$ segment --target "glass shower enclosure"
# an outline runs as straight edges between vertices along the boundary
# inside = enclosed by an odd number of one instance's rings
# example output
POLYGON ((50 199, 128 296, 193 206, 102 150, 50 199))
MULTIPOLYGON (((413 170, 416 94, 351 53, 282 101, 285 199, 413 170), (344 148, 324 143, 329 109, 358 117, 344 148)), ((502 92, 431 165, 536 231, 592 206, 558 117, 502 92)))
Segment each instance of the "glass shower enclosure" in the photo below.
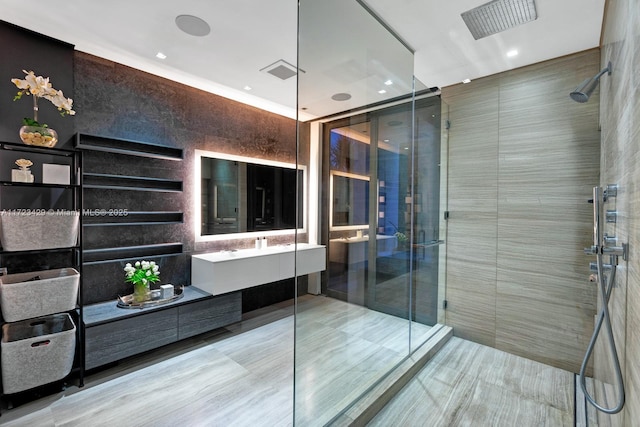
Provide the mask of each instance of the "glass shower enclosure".
POLYGON ((327 267, 315 292, 297 292, 295 306, 294 421, 296 425, 313 426, 330 425, 430 337, 438 319, 438 275, 440 232, 440 168, 442 108, 440 98, 413 78, 413 53, 364 3, 354 0, 299 0, 298 110, 310 127, 311 151, 317 153, 318 187, 318 230, 309 230, 327 250, 327 267))

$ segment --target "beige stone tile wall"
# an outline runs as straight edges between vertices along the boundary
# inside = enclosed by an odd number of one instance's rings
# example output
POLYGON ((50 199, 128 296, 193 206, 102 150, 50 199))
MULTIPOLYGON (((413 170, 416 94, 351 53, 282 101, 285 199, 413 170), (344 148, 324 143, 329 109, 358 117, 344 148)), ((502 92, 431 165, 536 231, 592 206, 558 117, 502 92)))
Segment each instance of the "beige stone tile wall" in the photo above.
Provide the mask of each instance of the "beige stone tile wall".
MULTIPOLYGON (((618 197, 607 204, 607 208, 618 212, 617 224, 607 224, 606 232, 617 235, 620 243, 628 241, 630 249, 628 262, 620 260, 615 286, 609 304, 616 343, 623 370, 626 393, 626 404, 622 413, 614 416, 600 414, 598 421, 601 426, 636 426, 640 417, 640 363, 638 357, 640 352, 640 241, 640 76, 637 72, 640 68, 640 0, 609 0, 606 4, 606 18, 604 22, 600 66, 605 67, 608 62, 612 62, 612 74, 601 79, 600 117, 602 130, 601 185, 617 183, 619 187, 618 197)), ((599 345, 595 357, 594 374, 596 378, 598 400, 612 406, 617 397, 613 387, 615 383, 611 360, 606 347, 599 345)))
POLYGON ((580 82, 599 70, 599 49, 594 49, 443 89, 443 100, 449 107, 450 117, 448 171, 448 208, 450 212, 447 237, 446 323, 453 326, 455 335, 577 373, 591 333, 595 311, 596 289, 588 280, 590 258, 582 252, 591 240, 592 209, 587 202, 591 194, 591 188, 599 182, 598 94, 589 104, 578 104, 570 100, 569 93, 580 82))

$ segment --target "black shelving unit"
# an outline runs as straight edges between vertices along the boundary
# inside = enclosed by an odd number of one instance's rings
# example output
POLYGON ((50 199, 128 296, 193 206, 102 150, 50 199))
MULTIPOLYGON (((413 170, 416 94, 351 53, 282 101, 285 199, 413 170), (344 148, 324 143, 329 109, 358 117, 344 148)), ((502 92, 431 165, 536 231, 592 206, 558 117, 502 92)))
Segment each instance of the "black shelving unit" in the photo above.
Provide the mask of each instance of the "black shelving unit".
MULTIPOLYGON (((5 274, 14 274, 68 268, 74 268, 79 274, 79 283, 77 293, 77 303, 74 309, 64 312, 70 315, 76 327, 75 350, 71 372, 65 377, 50 384, 39 384, 30 389, 6 395, 3 390, 2 399, 21 400, 21 396, 32 392, 39 395, 38 389, 50 389, 52 384, 68 381, 69 378, 76 376, 80 387, 84 385, 84 339, 82 293, 83 285, 81 242, 82 236, 82 216, 80 210, 82 204, 81 179, 80 175, 81 161, 79 151, 73 150, 41 147, 0 141, 0 210, 2 215, 23 214, 37 215, 60 214, 60 211, 72 211, 79 217, 77 244, 70 246, 41 249, 9 251, 4 248, 0 249, 0 267, 6 268, 5 274), (35 181, 30 183, 12 181, 11 170, 18 167, 13 163, 20 158, 27 158, 32 161, 31 171, 35 181), (50 183, 44 182, 43 164, 63 165, 68 167, 68 183, 50 183)), ((23 320, 36 323, 46 316, 23 320)), ((3 325, 16 325, 21 322, 7 322, 3 319, 3 325)))
MULTIPOLYGON (((179 162, 183 160, 183 149, 143 142, 79 133, 75 140, 75 147, 83 152, 83 156, 110 155, 117 159, 120 166, 128 166, 128 169, 137 170, 136 163, 146 158, 156 161, 179 162)), ((130 192, 181 193, 184 189, 182 180, 159 177, 125 175, 117 170, 117 165, 109 165, 109 170, 95 171, 86 166, 82 172, 81 181, 83 192, 106 190, 126 193, 130 192)), ((99 228, 118 226, 130 227, 149 226, 159 227, 183 223, 184 215, 182 211, 164 210, 162 206, 157 206, 157 210, 126 211, 124 216, 115 210, 96 211, 83 206, 84 218, 83 227, 99 228)), ((181 242, 169 242, 163 241, 148 244, 102 247, 98 248, 83 246, 83 264, 88 265, 132 261, 142 258, 156 258, 183 255, 183 246, 181 242)))
MULTIPOLYGON (((182 149, 143 142, 78 133, 74 146, 81 151, 83 166, 82 181, 85 239, 83 243, 82 257, 85 270, 85 289, 95 294, 93 285, 103 291, 102 286, 118 287, 118 279, 122 281, 122 295, 129 293, 121 268, 126 263, 144 259, 169 264, 178 275, 191 267, 185 257, 183 243, 184 219, 182 191, 184 170, 174 163, 183 161, 184 155, 182 149), (103 211, 97 204, 102 199, 121 206, 109 206, 103 211), (123 215, 118 215, 120 209, 134 207, 123 215)), ((174 287, 184 285, 183 297, 175 302, 133 310, 117 307, 115 294, 107 292, 103 298, 94 297, 84 308, 85 346, 85 368, 92 370, 128 357, 239 321, 241 317, 241 293, 214 296, 186 283, 174 283, 174 287)), ((163 282, 168 279, 161 267, 163 282)))

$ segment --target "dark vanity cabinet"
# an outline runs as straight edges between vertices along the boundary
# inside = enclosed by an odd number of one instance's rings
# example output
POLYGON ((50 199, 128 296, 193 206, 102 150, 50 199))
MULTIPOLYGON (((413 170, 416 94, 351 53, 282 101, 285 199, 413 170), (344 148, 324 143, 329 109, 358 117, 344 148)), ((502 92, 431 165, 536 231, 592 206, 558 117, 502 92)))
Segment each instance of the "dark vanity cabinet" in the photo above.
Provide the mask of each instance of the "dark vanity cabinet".
POLYGON ((241 301, 239 292, 214 298, 209 294, 193 286, 184 287, 184 297, 176 302, 154 308, 136 309, 124 309, 116 307, 116 303, 110 302, 88 306, 85 312, 84 320, 86 328, 86 369, 92 369, 149 350, 222 327, 241 320, 241 301))

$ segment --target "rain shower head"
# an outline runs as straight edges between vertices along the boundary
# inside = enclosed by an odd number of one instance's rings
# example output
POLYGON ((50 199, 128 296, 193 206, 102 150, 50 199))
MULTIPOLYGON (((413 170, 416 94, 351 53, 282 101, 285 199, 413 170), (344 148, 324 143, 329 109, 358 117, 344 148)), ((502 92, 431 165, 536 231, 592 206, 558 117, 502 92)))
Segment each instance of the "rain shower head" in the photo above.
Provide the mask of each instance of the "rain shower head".
POLYGON ((570 97, 575 101, 580 103, 584 103, 588 101, 591 95, 597 86, 599 81, 600 77, 606 73, 611 76, 612 65, 609 61, 607 67, 600 71, 597 75, 592 78, 589 78, 583 81, 575 90, 570 93, 570 97))

